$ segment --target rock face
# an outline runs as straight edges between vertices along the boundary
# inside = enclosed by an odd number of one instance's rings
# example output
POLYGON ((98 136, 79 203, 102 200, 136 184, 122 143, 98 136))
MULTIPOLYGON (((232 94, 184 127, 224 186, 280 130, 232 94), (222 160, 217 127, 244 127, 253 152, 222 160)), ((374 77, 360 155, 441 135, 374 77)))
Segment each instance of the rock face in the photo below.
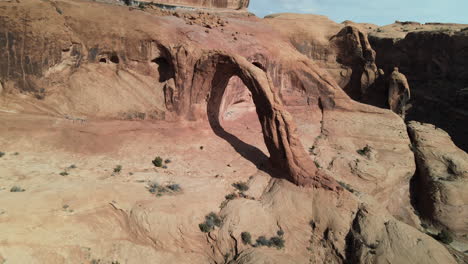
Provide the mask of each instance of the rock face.
POLYGON ((159 4, 171 5, 176 6, 198 7, 209 8, 216 8, 237 9, 235 10, 242 9, 247 9, 250 0, 193 0, 160 0, 154 1, 144 0, 141 2, 151 2, 159 4))
MULTIPOLYGON (((468 122, 466 98, 466 91, 468 80, 468 51, 468 31, 459 29, 468 25, 446 25, 445 30, 437 30, 429 25, 415 27, 419 30, 413 33, 414 27, 398 25, 398 28, 408 27, 409 33, 400 32, 404 35, 392 35, 393 29, 389 27, 382 28, 381 33, 375 32, 371 33, 369 38, 373 49, 377 52, 376 64, 386 72, 391 72, 394 67, 398 67, 402 73, 406 75, 412 94, 410 103, 414 106, 408 110, 407 119, 421 122, 434 124, 448 132, 452 137, 455 143, 464 150, 468 150, 468 143, 467 139, 468 129, 464 124, 468 122), (421 29, 430 31, 420 31, 421 29)), ((439 28, 445 26, 439 24, 439 28)))
POLYGON ((285 14, 266 16, 266 22, 270 24, 279 30, 288 38, 298 51, 304 54, 315 61, 321 68, 325 69, 348 95, 355 100, 366 101, 375 93, 375 83, 379 76, 379 72, 375 63, 375 52, 370 45, 367 36, 366 32, 354 24, 346 25, 336 23, 323 16, 311 15, 285 14))
POLYGON ((414 144, 417 167, 417 172, 414 184, 414 196, 417 208, 423 217, 438 228, 443 229, 447 229, 460 238, 466 240, 468 232, 468 194, 466 191, 468 187, 468 154, 454 145, 449 135, 444 131, 432 125, 415 122, 410 122, 408 126, 410 135, 414 144))

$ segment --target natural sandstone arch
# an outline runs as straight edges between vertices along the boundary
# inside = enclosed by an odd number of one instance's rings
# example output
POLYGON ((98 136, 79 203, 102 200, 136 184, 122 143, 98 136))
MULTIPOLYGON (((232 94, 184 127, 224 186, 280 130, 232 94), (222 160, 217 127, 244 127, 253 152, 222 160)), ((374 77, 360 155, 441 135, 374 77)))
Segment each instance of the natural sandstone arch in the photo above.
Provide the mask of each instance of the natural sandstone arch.
POLYGON ((325 187, 335 189, 336 183, 317 168, 308 156, 296 134, 296 127, 290 115, 285 109, 278 95, 273 92, 272 83, 263 70, 249 62, 242 56, 225 54, 220 52, 209 52, 201 57, 195 67, 191 90, 192 103, 199 101, 208 94, 207 107, 209 120, 216 125, 220 125, 218 121, 221 101, 227 84, 232 76, 238 76, 252 93, 253 100, 262 129, 264 140, 270 154, 270 159, 274 167, 281 169, 285 174, 286 179, 298 185, 307 186, 325 187))

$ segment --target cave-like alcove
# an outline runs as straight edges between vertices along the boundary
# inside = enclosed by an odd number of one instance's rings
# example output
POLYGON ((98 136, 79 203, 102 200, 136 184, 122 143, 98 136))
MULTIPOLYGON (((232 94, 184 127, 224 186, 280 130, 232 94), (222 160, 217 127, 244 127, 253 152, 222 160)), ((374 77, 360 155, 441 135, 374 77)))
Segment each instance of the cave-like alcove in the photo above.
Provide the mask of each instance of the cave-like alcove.
POLYGON ((175 71, 173 66, 172 65, 166 58, 162 57, 158 57, 154 59, 150 62, 157 64, 157 70, 159 74, 159 82, 164 82, 170 79, 175 77, 175 71))

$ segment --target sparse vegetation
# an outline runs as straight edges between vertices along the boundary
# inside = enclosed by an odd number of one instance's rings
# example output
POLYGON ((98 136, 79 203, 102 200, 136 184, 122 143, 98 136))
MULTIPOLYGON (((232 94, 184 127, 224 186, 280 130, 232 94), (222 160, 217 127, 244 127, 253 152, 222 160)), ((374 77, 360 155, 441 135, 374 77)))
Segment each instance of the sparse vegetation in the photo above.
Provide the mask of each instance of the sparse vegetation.
POLYGON ((371 151, 371 147, 368 145, 367 145, 362 149, 357 150, 357 153, 363 156, 369 157, 371 151))
POLYGON ((179 184, 171 184, 166 187, 172 191, 177 192, 181 191, 181 188, 179 184))
POLYGON ((241 235, 242 242, 246 245, 249 244, 251 244, 251 234, 248 232, 242 232, 241 235))
POLYGON ((122 166, 121 165, 117 165, 114 169, 114 171, 113 169, 114 173, 120 173, 122 169, 122 166))
POLYGON ((275 237, 270 238, 270 246, 276 247, 278 249, 284 248, 284 246, 285 242, 283 238, 279 236, 275 236, 275 237))
POLYGON ((227 200, 233 200, 238 196, 234 193, 232 193, 225 196, 226 201, 227 200))
POLYGON ((233 183, 232 186, 241 192, 243 192, 249 190, 249 186, 244 182, 236 182, 238 183, 233 183))
POLYGON ((256 243, 255 245, 258 246, 270 246, 270 242, 265 236, 261 236, 257 238, 256 243))
POLYGON ((26 190, 24 189, 19 186, 13 186, 10 190, 10 192, 23 192, 26 190))
POLYGON ((0 158, 4 156, 6 154, 4 152, 0 152, 0 158))
POLYGON ((68 176, 69 175, 68 172, 64 171, 59 173, 61 174, 59 175, 64 176, 68 176))
POLYGON ((212 212, 205 216, 205 222, 199 224, 199 227, 202 232, 206 233, 210 232, 216 228, 214 227, 220 227, 222 223, 222 220, 216 213, 212 212))
POLYGON ((435 238, 445 244, 449 244, 453 242, 453 238, 451 233, 447 230, 444 229, 435 236, 435 238))
POLYGON ((277 231, 278 236, 274 236, 269 239, 268 239, 264 236, 260 236, 256 239, 256 243, 252 246, 256 247, 261 246, 274 247, 278 249, 284 248, 285 244, 285 240, 283 238, 284 233, 282 230, 278 230, 280 231, 277 231))
POLYGON ((165 193, 173 193, 180 192, 182 189, 179 184, 169 184, 165 186, 159 184, 155 182, 151 182, 147 187, 148 191, 152 194, 154 194, 159 197, 163 195, 165 193))
POLYGON ((68 167, 70 169, 76 169, 77 167, 77 166, 73 164, 68 167))
POLYGON ((14 152, 13 155, 18 156, 19 154, 19 152, 14 152))
POLYGON ((163 159, 159 156, 157 156, 152 162, 155 167, 157 167, 161 168, 163 165, 163 159))
POLYGON ((168 164, 172 162, 170 159, 167 159, 163 162, 166 164, 168 164))
POLYGON ((281 229, 277 231, 277 235, 281 237, 284 235, 284 231, 281 229))

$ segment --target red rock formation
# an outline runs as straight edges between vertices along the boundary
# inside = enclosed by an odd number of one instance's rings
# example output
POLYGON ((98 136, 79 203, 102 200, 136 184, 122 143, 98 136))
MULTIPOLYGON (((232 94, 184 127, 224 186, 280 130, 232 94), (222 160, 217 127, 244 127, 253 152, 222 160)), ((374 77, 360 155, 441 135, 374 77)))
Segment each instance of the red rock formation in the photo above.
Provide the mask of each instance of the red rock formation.
POLYGON ((140 2, 151 2, 159 4, 171 5, 176 6, 198 7, 209 8, 216 8, 239 9, 243 9, 247 8, 249 4, 249 0, 193 0, 143 0, 140 2))
POLYGON ((468 25, 445 25, 433 26, 429 24, 412 27, 407 26, 406 32, 396 33, 396 29, 400 30, 401 25, 390 25, 377 32, 371 33, 369 38, 372 46, 377 52, 376 62, 378 66, 388 73, 392 71, 394 67, 399 67, 400 72, 404 73, 408 79, 412 94, 411 99, 412 108, 408 110, 407 119, 421 122, 434 124, 448 132, 456 144, 466 151, 468 150, 468 143, 466 135, 468 134, 468 126, 464 125, 468 122, 468 105, 463 90, 467 88, 468 78, 468 31, 459 29, 468 25))
POLYGON ((264 20, 279 30, 287 37, 297 50, 315 61, 321 68, 326 69, 345 92, 354 99, 360 101, 368 101, 375 97, 376 90, 375 83, 379 76, 378 70, 375 61, 375 52, 370 45, 365 31, 353 24, 346 25, 336 23, 323 16, 311 15, 287 14, 270 15, 264 20))
POLYGON ((395 67, 389 79, 388 90, 388 103, 391 110, 396 113, 400 115, 404 119, 405 117, 407 104, 410 98, 410 90, 406 76, 399 72, 398 67, 395 67))

